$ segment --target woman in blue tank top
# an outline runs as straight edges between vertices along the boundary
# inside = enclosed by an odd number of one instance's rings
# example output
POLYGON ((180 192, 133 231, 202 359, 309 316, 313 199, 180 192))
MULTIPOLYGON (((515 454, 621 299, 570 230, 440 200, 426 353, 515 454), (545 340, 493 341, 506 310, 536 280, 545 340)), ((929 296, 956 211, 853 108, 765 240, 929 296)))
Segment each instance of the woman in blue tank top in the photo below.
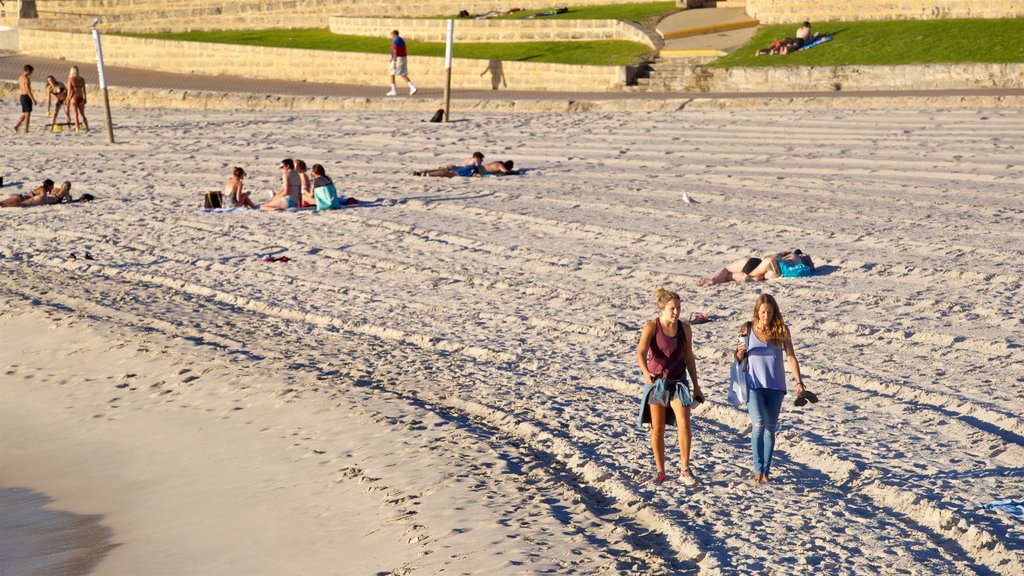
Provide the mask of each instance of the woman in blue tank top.
POLYGON ((751 441, 754 476, 751 480, 754 485, 768 483, 779 415, 786 387, 783 355, 787 360, 796 381, 797 394, 803 393, 804 389, 789 330, 784 322, 777 302, 771 295, 763 294, 757 298, 754 308, 753 321, 741 327, 736 356, 738 362, 747 357, 747 377, 750 395, 747 405, 752 424, 751 441), (749 346, 744 346, 744 337, 751 325, 753 329, 749 336, 749 346))
POLYGON ((680 297, 675 293, 659 287, 656 294, 659 316, 644 325, 636 353, 639 366, 644 376, 646 385, 644 389, 639 422, 651 422, 651 443, 657 470, 654 480, 654 484, 660 484, 666 480, 664 460, 664 434, 666 423, 676 425, 678 429, 681 463, 680 480, 687 486, 697 485, 697 481, 689 467, 689 460, 691 439, 690 408, 693 402, 703 402, 704 396, 698 384, 694 357, 692 350, 692 334, 689 324, 679 321, 680 297), (647 399, 656 379, 665 379, 671 393, 669 405, 673 412, 668 412, 664 406, 650 404, 647 399), (687 383, 687 371, 693 384, 692 396, 687 383))

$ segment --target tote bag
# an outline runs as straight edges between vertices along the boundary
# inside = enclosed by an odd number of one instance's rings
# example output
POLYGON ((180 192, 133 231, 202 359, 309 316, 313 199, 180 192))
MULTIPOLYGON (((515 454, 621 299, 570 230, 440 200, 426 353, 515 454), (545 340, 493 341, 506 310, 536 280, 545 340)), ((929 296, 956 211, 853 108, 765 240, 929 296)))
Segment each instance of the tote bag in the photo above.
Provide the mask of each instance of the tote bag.
POLYGON ((747 382, 747 377, 744 363, 733 361, 730 371, 730 386, 728 394, 728 402, 739 409, 745 407, 749 399, 749 388, 747 382))
MULTIPOLYGON (((747 371, 748 357, 746 353, 742 362, 733 360, 730 370, 730 386, 728 394, 728 402, 737 408, 741 408, 745 407, 749 400, 749 388, 747 380, 747 371)), ((752 329, 752 323, 748 322, 746 333, 744 336, 744 348, 749 348, 749 336, 752 329)))

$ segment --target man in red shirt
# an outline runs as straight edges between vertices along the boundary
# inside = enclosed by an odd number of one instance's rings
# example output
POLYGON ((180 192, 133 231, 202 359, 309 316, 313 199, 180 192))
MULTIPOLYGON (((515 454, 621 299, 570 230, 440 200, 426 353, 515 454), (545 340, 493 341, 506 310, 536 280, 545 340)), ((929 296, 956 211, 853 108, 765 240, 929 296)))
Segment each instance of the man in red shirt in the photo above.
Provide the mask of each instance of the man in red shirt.
POLYGON ((400 37, 398 30, 392 30, 391 35, 392 41, 389 59, 390 75, 390 91, 385 95, 390 96, 396 96, 395 75, 400 76, 408 83, 409 93, 410 96, 416 93, 417 89, 411 81, 408 75, 407 66, 407 53, 405 41, 400 37))

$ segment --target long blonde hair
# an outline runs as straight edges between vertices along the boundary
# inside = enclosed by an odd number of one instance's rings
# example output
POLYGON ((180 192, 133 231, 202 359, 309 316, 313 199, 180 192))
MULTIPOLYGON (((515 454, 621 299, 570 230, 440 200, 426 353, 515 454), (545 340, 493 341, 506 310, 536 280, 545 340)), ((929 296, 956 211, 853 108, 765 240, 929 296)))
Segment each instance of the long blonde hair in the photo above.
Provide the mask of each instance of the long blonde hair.
POLYGON ((783 346, 788 334, 788 330, 784 322, 781 311, 777 302, 771 294, 762 294, 756 299, 753 310, 753 316, 752 323, 756 326, 758 322, 758 312, 761 306, 766 305, 771 306, 773 311, 771 320, 766 328, 766 336, 770 344, 777 347, 783 346))
POLYGON ((75 66, 71 66, 69 74, 70 79, 71 78, 78 77, 79 75, 79 70, 77 65, 73 65, 75 66))

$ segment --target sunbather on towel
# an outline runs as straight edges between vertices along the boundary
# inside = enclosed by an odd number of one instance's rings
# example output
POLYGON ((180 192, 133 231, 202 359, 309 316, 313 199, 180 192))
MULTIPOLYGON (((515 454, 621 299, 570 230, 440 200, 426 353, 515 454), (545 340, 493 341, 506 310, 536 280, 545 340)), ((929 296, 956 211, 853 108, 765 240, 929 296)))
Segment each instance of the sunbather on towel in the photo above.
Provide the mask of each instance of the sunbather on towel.
POLYGON ((710 278, 701 278, 696 282, 701 286, 710 286, 730 282, 745 282, 749 280, 760 281, 799 275, 809 275, 813 273, 813 263, 810 258, 799 249, 791 251, 778 253, 761 258, 751 257, 742 258, 727 265, 710 278), (803 274, 791 274, 788 270, 805 264, 810 271, 803 274))
POLYGON ((25 207, 57 204, 63 202, 70 202, 71 198, 70 194, 71 182, 65 182, 54 192, 54 183, 51 179, 46 179, 41 186, 29 193, 10 196, 0 202, 0 207, 25 207))
POLYGON ((464 177, 481 176, 482 174, 484 155, 480 152, 474 152, 473 156, 462 166, 451 165, 434 170, 416 171, 412 174, 416 176, 433 177, 445 177, 449 178, 457 176, 464 177))
POLYGON ((482 172, 486 174, 496 175, 513 174, 517 173, 513 169, 514 165, 514 161, 510 160, 504 161, 494 161, 483 164, 482 168, 482 172))

